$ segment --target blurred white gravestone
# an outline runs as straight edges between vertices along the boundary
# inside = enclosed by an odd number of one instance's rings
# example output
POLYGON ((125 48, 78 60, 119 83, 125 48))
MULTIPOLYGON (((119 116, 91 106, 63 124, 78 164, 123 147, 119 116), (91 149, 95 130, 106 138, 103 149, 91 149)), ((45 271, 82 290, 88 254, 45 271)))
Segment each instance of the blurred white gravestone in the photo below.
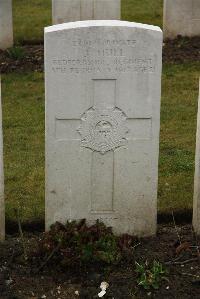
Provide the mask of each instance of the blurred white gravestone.
POLYGON ((1 80, 0 83, 0 241, 3 241, 5 237, 5 215, 4 196, 4 179, 3 162, 3 143, 2 124, 2 117, 1 98, 1 80))
POLYGON ((12 12, 12 0, 0 0, 0 49, 4 50, 8 48, 13 46, 13 31, 12 12))
POLYGON ((194 186, 194 193, 193 212, 193 224, 195 232, 199 235, 200 235, 200 79, 199 81, 199 93, 198 106, 197 123, 196 142, 196 146, 195 165, 194 186))
POLYGON ((121 0, 52 0, 52 16, 53 24, 58 24, 68 22, 84 20, 119 20, 121 16, 121 0))
POLYGON ((192 37, 193 36, 200 35, 200 0, 164 0, 163 26, 164 38, 171 38, 171 39, 175 38, 179 35, 192 37))
POLYGON ((156 231, 158 162, 160 113, 161 74, 162 44, 162 31, 158 27, 134 23, 118 21, 83 21, 52 26, 45 29, 46 117, 46 229, 56 221, 66 222, 67 219, 85 219, 92 224, 96 219, 100 219, 107 225, 112 226, 115 233, 133 233, 139 235, 153 235, 156 231))

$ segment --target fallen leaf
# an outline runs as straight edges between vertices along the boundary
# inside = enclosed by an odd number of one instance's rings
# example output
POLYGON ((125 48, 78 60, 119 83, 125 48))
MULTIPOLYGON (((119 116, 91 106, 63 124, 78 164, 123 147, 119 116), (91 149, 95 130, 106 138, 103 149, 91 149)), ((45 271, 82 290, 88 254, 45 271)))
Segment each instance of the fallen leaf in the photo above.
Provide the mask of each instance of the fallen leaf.
POLYGON ((190 247, 190 243, 188 242, 183 242, 185 243, 181 243, 176 249, 176 255, 181 255, 179 254, 183 251, 190 251, 191 253, 190 247))

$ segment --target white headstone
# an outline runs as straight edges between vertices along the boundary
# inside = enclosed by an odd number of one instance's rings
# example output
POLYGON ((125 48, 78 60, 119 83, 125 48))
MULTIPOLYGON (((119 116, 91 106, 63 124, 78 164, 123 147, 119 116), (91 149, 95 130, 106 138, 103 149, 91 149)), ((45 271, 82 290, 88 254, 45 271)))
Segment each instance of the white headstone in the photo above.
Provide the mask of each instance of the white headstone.
POLYGON ((4 196, 4 180, 3 163, 3 143, 2 124, 2 117, 1 98, 1 80, 0 83, 0 241, 3 241, 5 237, 5 215, 4 196))
POLYGON ((156 229, 158 161, 159 142, 162 42, 162 31, 157 27, 134 23, 118 21, 82 21, 52 26, 45 29, 45 61, 46 83, 46 229, 55 221, 64 222, 68 219, 86 219, 91 223, 98 219, 102 220, 105 224, 113 227, 115 233, 134 233, 138 235, 150 235, 155 233, 156 229))
POLYGON ((13 33, 12 14, 12 0, 0 0, 0 49, 4 50, 8 48, 13 46, 13 33))
POLYGON ((121 15, 121 0, 52 0, 52 16, 53 24, 58 24, 68 22, 84 20, 119 20, 121 15))
POLYGON ((164 13, 163 24, 164 38, 171 38, 171 39, 175 38, 179 35, 192 37, 193 36, 200 35, 200 0, 164 0, 164 13))
POLYGON ((195 166, 194 186, 194 193, 193 212, 193 224, 195 232, 199 235, 200 235, 200 80, 199 82, 199 93, 198 108, 197 123, 196 142, 196 147, 195 166))

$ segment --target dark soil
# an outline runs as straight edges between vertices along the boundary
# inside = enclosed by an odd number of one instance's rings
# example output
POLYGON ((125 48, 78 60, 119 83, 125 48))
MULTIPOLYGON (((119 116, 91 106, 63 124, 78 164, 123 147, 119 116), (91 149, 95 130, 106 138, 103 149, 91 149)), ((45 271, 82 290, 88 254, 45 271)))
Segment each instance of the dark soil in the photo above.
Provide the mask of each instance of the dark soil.
POLYGON ((199 36, 191 38, 179 36, 177 39, 171 40, 167 40, 164 42, 163 51, 163 62, 166 63, 178 63, 191 62, 200 61, 200 38, 199 36))
POLYGON ((9 50, 3 51, 0 50, 0 73, 21 72, 29 72, 34 71, 39 72, 43 72, 44 68, 44 49, 43 45, 23 45, 25 46, 16 47, 21 50, 20 57, 16 57, 19 55, 17 53, 11 54, 10 55, 9 50))
MULTIPOLYGON (((23 247, 20 239, 16 237, 7 237, 6 242, 0 245, 0 299, 24 299, 55 298, 60 299, 91 298, 98 298, 98 294, 100 290, 99 286, 102 281, 106 281, 110 284, 107 293, 103 298, 125 299, 134 298, 175 298, 179 299, 190 298, 200 298, 200 266, 198 258, 198 249, 197 245, 199 241, 194 235, 190 225, 180 226, 176 230, 173 226, 169 226, 160 225, 156 237, 140 239, 134 249, 134 256, 131 260, 127 259, 117 265, 111 266, 100 264, 90 264, 84 267, 64 268, 59 265, 53 265, 51 258, 41 271, 37 272, 42 262, 37 256, 32 256, 31 260, 25 261, 23 257, 23 247), (150 261, 156 260, 166 265, 167 273, 158 290, 151 289, 145 290, 137 284, 137 275, 135 271, 135 261, 141 263, 147 260, 150 261), (180 252, 179 239, 180 235, 182 244, 187 241, 190 246, 180 252), (176 264, 169 264, 176 259, 176 264), (74 293, 78 290, 79 296, 74 293)), ((25 240, 26 248, 28 252, 33 251, 42 235, 26 235, 25 240)))
MULTIPOLYGON (((17 47, 21 49, 21 54, 15 52, 18 52, 14 50, 14 54, 10 54, 9 50, 5 51, 0 51, 0 73, 18 72, 22 72, 35 71, 42 72, 44 69, 44 59, 43 55, 44 49, 42 44, 36 45, 26 45, 28 44, 17 47)), ((166 40, 163 45, 163 63, 176 63, 191 62, 200 61, 200 37, 187 38, 179 37, 174 40, 166 40)))

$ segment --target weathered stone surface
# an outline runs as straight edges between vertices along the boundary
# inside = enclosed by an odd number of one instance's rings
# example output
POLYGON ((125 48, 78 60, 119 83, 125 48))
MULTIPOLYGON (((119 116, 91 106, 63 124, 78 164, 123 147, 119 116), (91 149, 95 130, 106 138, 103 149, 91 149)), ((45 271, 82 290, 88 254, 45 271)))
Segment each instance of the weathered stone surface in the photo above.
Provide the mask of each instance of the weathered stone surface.
POLYGON ((193 36, 200 35, 200 0, 164 0, 164 11, 163 24, 164 38, 171 38, 171 39, 175 38, 179 35, 192 37, 193 36))
POLYGON ((2 125, 2 118, 1 99, 1 80, 0 83, 0 241, 3 241, 5 237, 5 215, 4 196, 4 180, 3 163, 3 144, 2 125))
POLYGON ((197 123, 196 142, 196 146, 195 165, 194 186, 194 193, 193 212, 193 224, 195 232, 199 235, 200 235, 200 80, 199 82, 199 93, 198 108, 197 123))
POLYGON ((116 233, 134 233, 138 235, 153 235, 156 230, 159 137, 162 35, 160 28, 152 26, 120 21, 85 21, 52 26, 45 29, 46 114, 46 229, 55 221, 64 222, 68 219, 80 219, 85 218, 90 222, 100 219, 105 223, 113 227, 116 233))
POLYGON ((13 46, 13 33, 12 14, 12 0, 0 0, 0 49, 4 50, 8 48, 13 46))
POLYGON ((121 13, 121 0, 52 0, 52 18, 53 24, 58 24, 68 22, 84 20, 116 20, 120 19, 121 13))

